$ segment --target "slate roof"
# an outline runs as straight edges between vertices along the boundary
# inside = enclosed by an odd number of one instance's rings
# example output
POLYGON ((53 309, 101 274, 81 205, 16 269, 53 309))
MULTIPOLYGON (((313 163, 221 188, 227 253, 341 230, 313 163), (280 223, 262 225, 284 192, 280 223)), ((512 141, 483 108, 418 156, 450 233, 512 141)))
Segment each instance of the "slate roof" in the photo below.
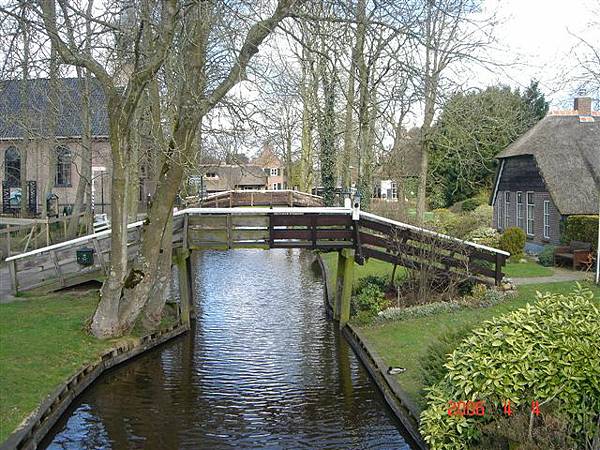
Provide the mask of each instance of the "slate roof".
MULTIPOLYGON (((65 137, 78 137, 82 135, 83 123, 82 105, 83 79, 73 78, 66 78, 58 80, 58 98, 57 109, 58 113, 54 130, 50 130, 54 108, 51 101, 50 90, 50 79, 39 79, 26 80, 0 80, 0 139, 19 139, 25 137, 32 138, 48 136, 65 137)), ((91 124, 93 137, 108 137, 108 118, 106 100, 100 84, 93 78, 90 84, 91 124)))
POLYGON ((600 187, 600 118, 594 114, 594 121, 581 122, 578 115, 548 115, 496 157, 500 159, 523 155, 533 155, 548 190, 557 208, 562 215, 581 214, 598 214, 598 198, 600 187))

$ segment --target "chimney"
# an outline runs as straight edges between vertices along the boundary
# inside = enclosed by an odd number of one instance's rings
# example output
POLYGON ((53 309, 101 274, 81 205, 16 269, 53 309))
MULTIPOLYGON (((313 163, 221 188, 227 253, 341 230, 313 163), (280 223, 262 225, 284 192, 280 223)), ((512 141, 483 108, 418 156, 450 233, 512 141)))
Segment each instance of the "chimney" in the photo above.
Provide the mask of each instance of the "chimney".
POLYGON ((592 112, 592 101, 591 97, 576 97, 574 100, 574 110, 576 110, 579 116, 591 116, 592 112))

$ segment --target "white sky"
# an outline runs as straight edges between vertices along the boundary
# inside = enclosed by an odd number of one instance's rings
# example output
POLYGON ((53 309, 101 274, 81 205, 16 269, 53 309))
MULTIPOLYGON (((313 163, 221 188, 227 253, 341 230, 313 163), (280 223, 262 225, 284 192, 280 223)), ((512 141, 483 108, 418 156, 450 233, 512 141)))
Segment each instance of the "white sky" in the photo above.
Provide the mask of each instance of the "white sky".
POLYGON ((600 0, 488 0, 486 6, 491 10, 496 10, 500 22, 495 33, 498 42, 490 56, 509 65, 494 70, 496 74, 482 73, 479 81, 485 84, 489 79, 489 84, 504 83, 514 86, 527 86, 532 78, 538 79, 542 88, 551 104, 551 108, 571 107, 574 87, 565 85, 565 72, 572 72, 577 65, 577 59, 572 50, 579 40, 570 33, 580 36, 593 43, 600 42, 600 27, 589 27, 591 21, 599 22, 600 18, 594 17, 592 11, 600 12, 600 0))

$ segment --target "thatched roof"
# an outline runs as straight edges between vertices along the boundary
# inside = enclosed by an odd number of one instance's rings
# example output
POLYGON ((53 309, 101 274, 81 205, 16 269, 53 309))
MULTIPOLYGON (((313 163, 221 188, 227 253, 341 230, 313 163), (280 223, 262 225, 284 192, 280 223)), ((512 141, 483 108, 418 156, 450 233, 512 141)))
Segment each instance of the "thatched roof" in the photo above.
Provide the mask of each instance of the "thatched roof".
POLYGON ((595 115, 593 121, 581 121, 578 115, 548 115, 516 141, 496 156, 500 159, 524 155, 533 155, 555 205, 562 215, 581 214, 596 214, 598 210, 598 194, 600 187, 600 118, 595 115))
POLYGON ((204 165, 200 166, 200 171, 205 177, 204 179, 205 189, 209 191, 222 191, 234 189, 237 187, 247 187, 266 186, 267 182, 267 176, 265 172, 261 167, 254 165, 232 165, 222 164, 220 165, 204 165), (206 177, 206 174, 214 174, 214 177, 206 177))
MULTIPOLYGON (((73 78, 62 78, 57 81, 57 105, 52 103, 50 79, 10 80, 0 80, 0 139, 14 139, 44 137, 80 137, 83 133, 83 95, 84 83, 83 79, 73 78)), ((91 129, 93 137, 108 137, 108 123, 107 104, 104 94, 98 81, 92 78, 90 85, 90 97, 91 129)))
POLYGON ((414 177, 419 176, 422 153, 420 135, 420 129, 414 128, 407 132, 395 148, 392 148, 385 161, 376 168, 376 176, 386 179, 396 179, 404 177, 414 177))

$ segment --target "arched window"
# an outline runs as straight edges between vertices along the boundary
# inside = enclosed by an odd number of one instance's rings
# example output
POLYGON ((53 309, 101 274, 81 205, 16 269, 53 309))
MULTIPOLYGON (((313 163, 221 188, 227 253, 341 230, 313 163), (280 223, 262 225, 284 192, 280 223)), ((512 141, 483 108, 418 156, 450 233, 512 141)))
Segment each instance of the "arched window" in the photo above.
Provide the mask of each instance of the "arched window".
POLYGON ((72 156, 71 152, 68 147, 64 146, 58 146, 56 149, 56 167, 55 186, 66 187, 71 186, 71 176, 72 156))
POLYGON ((7 182, 9 187, 19 187, 21 182, 21 158, 19 150, 16 147, 12 146, 5 151, 5 179, 7 182))

